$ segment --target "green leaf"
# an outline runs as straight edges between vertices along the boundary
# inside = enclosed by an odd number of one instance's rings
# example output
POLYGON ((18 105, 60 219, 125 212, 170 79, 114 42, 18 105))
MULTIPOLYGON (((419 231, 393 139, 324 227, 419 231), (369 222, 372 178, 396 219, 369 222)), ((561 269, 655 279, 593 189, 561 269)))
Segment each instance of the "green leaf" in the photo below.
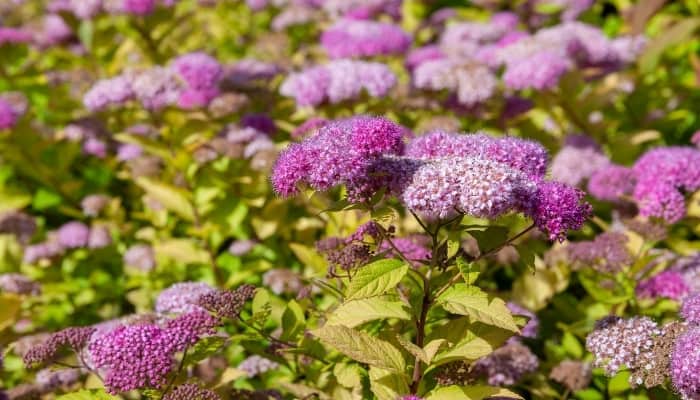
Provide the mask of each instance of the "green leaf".
POLYGON ((208 336, 210 337, 205 337, 198 341, 187 353, 185 365, 193 365, 202 361, 219 352, 226 343, 227 339, 220 336, 208 336))
POLYGON ((396 301, 390 301, 375 297, 375 298, 352 300, 344 303, 332 312, 327 321, 327 325, 341 325, 352 328, 373 320, 395 318, 405 320, 411 320, 411 315, 404 302, 396 301))
POLYGON ((325 326, 310 332, 320 339, 323 343, 336 349, 350 358, 362 363, 403 374, 406 366, 405 361, 400 351, 390 343, 372 336, 364 332, 342 326, 325 326))
POLYGON ((135 181, 138 186, 160 203, 167 209, 172 212, 189 221, 194 221, 194 211, 190 199, 190 194, 183 190, 168 184, 145 177, 138 177, 135 181))
POLYGON ((341 363, 343 362, 334 364, 333 373, 338 383, 347 388, 351 388, 361 386, 362 374, 362 368, 358 364, 352 363, 341 363))
POLYGON ((479 321, 491 325, 515 332, 520 331, 514 320, 504 301, 495 297, 491 297, 476 287, 460 283, 453 286, 446 290, 437 300, 446 311, 456 314, 468 316, 474 321, 479 321))
POLYGON ((444 339, 437 339, 432 341, 427 344, 422 349, 413 343, 405 339, 401 336, 397 336, 398 342, 410 353, 427 365, 431 364, 432 361, 436 354, 444 344, 448 342, 444 339))
POLYGON ((630 371, 621 371, 613 377, 610 380, 608 384, 608 392, 610 396, 620 395, 625 392, 629 391, 631 388, 629 381, 631 375, 630 371))
POLYGON ((491 353, 494 349, 493 345, 484 339, 470 334, 463 340, 447 350, 440 353, 435 356, 432 361, 433 367, 447 363, 460 360, 473 361, 483 357, 491 353))
POLYGON ((327 268, 327 264, 324 258, 314 249, 310 247, 297 243, 289 243, 289 247, 295 255, 299 261, 306 266, 310 267, 317 271, 323 271, 327 268))
POLYGON ((428 400, 480 400, 492 397, 522 399, 522 397, 515 393, 503 388, 479 385, 475 386, 463 387, 452 385, 453 386, 440 387, 430 392, 425 399, 428 400))
POLYGON ((102 389, 94 389, 92 390, 81 390, 77 392, 71 393, 66 394, 58 397, 57 400, 118 400, 119 398, 108 394, 102 389))
POLYGON ((474 283, 477 279, 480 273, 478 264, 467 262, 463 257, 459 257, 456 259, 456 263, 461 275, 466 284, 470 285, 474 283))
POLYGON ((372 367, 370 367, 369 372, 371 390, 378 400, 395 400, 399 398, 404 394, 409 392, 408 380, 405 374, 399 374, 383 369, 372 367))
POLYGON ((509 228, 501 226, 490 226, 483 230, 471 230, 467 232, 476 239, 481 253, 483 254, 496 248, 506 242, 508 239, 509 228))
POLYGON ((32 207, 38 211, 42 211, 59 205, 63 202, 61 196, 54 192, 43 188, 40 188, 35 194, 32 200, 32 207))
POLYGON ((574 335, 569 332, 565 332, 562 338, 561 344, 565 351, 572 357, 576 359, 582 358, 584 351, 583 347, 579 341, 574 335))
POLYGON ((305 327, 306 319, 304 315, 304 312, 295 300, 291 300, 287 305, 282 315, 282 333, 281 340, 293 340, 302 332, 305 327))
POLYGON ((392 289, 398 284, 408 271, 408 265, 399 260, 393 259, 386 259, 371 263, 361 268, 353 277, 346 291, 346 300, 358 299, 372 297, 381 295, 392 289))

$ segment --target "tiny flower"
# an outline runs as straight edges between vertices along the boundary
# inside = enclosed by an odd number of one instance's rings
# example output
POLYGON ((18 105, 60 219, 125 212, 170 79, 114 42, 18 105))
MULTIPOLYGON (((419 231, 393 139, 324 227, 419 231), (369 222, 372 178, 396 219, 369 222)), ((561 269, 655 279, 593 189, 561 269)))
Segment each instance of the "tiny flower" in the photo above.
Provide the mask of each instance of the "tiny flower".
POLYGON ((171 313, 180 314, 203 309, 198 304, 199 299, 202 295, 215 292, 217 290, 204 282, 183 282, 176 283, 161 292, 156 300, 155 307, 155 311, 159 313, 171 313))
POLYGON ((155 256, 152 247, 145 244, 138 244, 130 246, 123 257, 124 264, 146 272, 154 269, 156 265, 155 256))
POLYGON ((642 298, 669 298, 675 300, 680 300, 688 293, 689 289, 683 279, 683 277, 679 272, 667 270, 639 283, 636 288, 636 294, 642 298))
POLYGON ((411 38, 400 27, 391 24, 371 21, 345 19, 341 19, 321 34, 321 44, 331 58, 368 57, 368 56, 385 55, 405 52, 411 44, 411 38))
POLYGON ((57 240, 60 245, 68 249, 85 247, 88 243, 89 237, 89 228, 84 224, 78 221, 74 221, 65 224, 60 227, 57 232, 57 240))
POLYGON ((253 355, 248 357, 239 364, 237 368, 247 373, 249 377, 254 377, 258 375, 264 374, 266 372, 279 368, 279 364, 266 358, 262 357, 258 355, 253 355))

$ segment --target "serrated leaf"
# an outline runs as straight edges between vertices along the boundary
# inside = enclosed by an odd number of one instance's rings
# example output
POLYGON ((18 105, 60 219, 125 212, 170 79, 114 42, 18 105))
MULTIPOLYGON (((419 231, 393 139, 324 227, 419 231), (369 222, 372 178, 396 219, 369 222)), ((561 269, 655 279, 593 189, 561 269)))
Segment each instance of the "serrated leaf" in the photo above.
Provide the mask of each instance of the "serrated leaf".
POLYGON ((405 361, 400 351, 390 343, 372 336, 364 332, 342 326, 325 326, 310 332, 317 337, 325 344, 336 349, 347 356, 356 361, 399 373, 403 372, 406 366, 405 361))
POLYGON ((290 300, 282 315, 282 333, 281 340, 294 340, 298 334, 302 332, 305 326, 306 319, 304 315, 304 312, 296 301, 290 300))
POLYGON ((185 191, 169 184, 161 182, 145 177, 139 177, 135 179, 136 184, 142 188, 147 193, 160 203, 167 209, 172 212, 189 221, 194 221, 194 211, 190 201, 190 195, 185 191))
POLYGON ((118 397, 113 396, 108 394, 102 389, 97 389, 93 390, 82 390, 77 392, 71 393, 66 394, 58 397, 57 400, 118 400, 118 397))
POLYGON ((358 364, 350 363, 336 363, 333 369, 333 373, 337 380, 339 384, 347 388, 353 388, 361 385, 362 376, 361 373, 361 369, 358 364))
POLYGON ((437 339, 432 341, 426 345, 422 348, 398 335, 397 340, 407 351, 420 360, 424 363, 430 365, 434 357, 439 350, 447 341, 443 339, 437 339))
POLYGON ((406 375, 392 372, 381 368, 372 367, 369 370, 370 386, 372 393, 376 396, 378 400, 395 400, 399 398, 404 394, 409 392, 408 380, 406 375))
POLYGON ((448 342, 444 339, 436 339, 431 341, 424 346, 423 350, 426 356, 426 364, 431 364, 437 352, 448 342))
POLYGON ((518 399, 523 399, 520 395, 506 389, 497 387, 485 386, 480 385, 476 386, 463 387, 452 385, 453 386, 440 387, 430 392, 425 399, 428 400, 480 400, 492 397, 518 399))
POLYGON ((478 278, 480 274, 479 267, 477 264, 468 262, 462 257, 458 257, 456 260, 456 264, 465 283, 469 285, 473 284, 478 278))
POLYGON ((327 267, 325 259, 314 249, 310 247, 297 243, 290 243, 289 246, 292 251, 295 255, 304 265, 312 268, 317 271, 324 271, 327 267))
POLYGON ((483 254, 496 248, 506 242, 508 238, 509 229, 502 226, 490 226, 483 230, 469 230, 468 233, 476 239, 481 253, 483 254))
POLYGON ((408 271, 408 265, 399 260, 393 259, 384 259, 369 264, 361 268, 353 277, 346 291, 346 300, 358 299, 372 297, 381 295, 394 288, 403 278, 408 271))
POLYGON ((477 287, 459 283, 446 290, 437 300, 446 311, 456 314, 469 316, 472 321, 478 321, 515 332, 520 331, 514 320, 504 301, 498 298, 491 297, 477 287))
POLYGON ((382 319, 395 318, 405 320, 411 320, 411 315, 404 302, 396 301, 391 301, 378 298, 370 298, 366 299, 352 300, 344 303, 332 312, 327 321, 327 325, 341 325, 352 328, 373 320, 382 319))
POLYGON ((470 336, 448 349, 436 355, 432 360, 433 366, 437 366, 454 361, 462 360, 473 361, 483 357, 493 352, 494 348, 488 341, 482 338, 471 335, 470 336))
POLYGON ((226 338, 219 336, 208 336, 210 337, 205 337, 200 340, 188 351, 186 356, 185 365, 193 365, 202 361, 219 352, 225 344, 227 340, 226 338))

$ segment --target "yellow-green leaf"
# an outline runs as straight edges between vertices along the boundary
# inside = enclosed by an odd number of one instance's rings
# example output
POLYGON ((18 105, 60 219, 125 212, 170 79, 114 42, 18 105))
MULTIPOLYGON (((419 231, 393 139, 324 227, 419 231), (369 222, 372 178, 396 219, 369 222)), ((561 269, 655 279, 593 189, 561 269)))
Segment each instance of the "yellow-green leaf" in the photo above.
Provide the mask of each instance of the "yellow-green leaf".
POLYGON ((118 398, 108 394, 102 389, 97 389, 93 390, 81 390, 77 392, 69 393, 58 397, 57 400, 118 400, 118 398))
POLYGON ((325 344, 336 349, 347 356, 354 360, 380 368, 400 373, 403 373, 406 366, 403 356, 399 350, 390 343, 372 336, 364 332, 342 326, 327 326, 311 331, 312 334, 320 339, 325 344))
POLYGON ((346 293, 346 300, 358 299, 372 297, 381 295, 394 288, 408 272, 408 265, 399 260, 393 259, 384 259, 369 264, 363 267, 352 277, 352 281, 349 284, 346 293))
POLYGON ((445 310, 452 313, 462 315, 469 316, 472 321, 478 321, 515 332, 520 331, 514 320, 504 301, 498 298, 488 296, 487 294, 476 287, 463 284, 456 284, 444 292, 437 300, 445 310))
POLYGON ((373 320, 382 319, 395 318, 405 320, 409 320, 411 316, 404 302, 396 301, 391 301, 380 298, 371 298, 367 299, 352 300, 344 303, 332 312, 327 321, 327 325, 343 325, 351 328, 373 320))
POLYGON ((208 263, 210 259, 208 252, 197 245, 193 240, 187 239, 169 239, 163 241, 157 242, 153 245, 154 251, 157 256, 167 258, 179 263, 187 264, 194 263, 208 263))
POLYGON ((174 186, 145 177, 140 177, 135 180, 136 184, 142 188, 147 193, 160 203, 167 209, 173 212, 183 218, 190 221, 194 221, 194 211, 190 199, 190 195, 185 191, 174 186))
POLYGON ((522 399, 522 397, 515 393, 503 388, 487 386, 476 386, 462 387, 453 385, 451 386, 441 387, 432 391, 427 395, 426 400, 480 400, 492 397, 518 399, 522 399))
POLYGON ((380 368, 371 367, 369 370, 370 384, 371 390, 378 400, 395 400, 399 398, 403 395, 409 392, 408 379, 404 374, 400 374, 380 368))
POLYGON ((10 294, 0 294, 0 330, 1 330, 11 325, 15 322, 16 317, 21 307, 21 300, 18 296, 10 294))

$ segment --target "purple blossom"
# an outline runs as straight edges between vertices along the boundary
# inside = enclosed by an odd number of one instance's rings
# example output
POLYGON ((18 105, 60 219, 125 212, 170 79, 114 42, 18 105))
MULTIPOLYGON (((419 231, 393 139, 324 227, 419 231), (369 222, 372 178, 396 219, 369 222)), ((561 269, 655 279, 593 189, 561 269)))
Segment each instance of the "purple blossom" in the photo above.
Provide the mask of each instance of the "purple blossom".
POLYGON ((57 232, 57 242, 63 247, 68 249, 85 247, 88 243, 89 235, 89 229, 87 225, 77 221, 73 221, 65 224, 60 227, 57 232))
POLYGON ((283 294, 298 294, 304 287, 304 283, 299 275, 295 272, 285 268, 276 268, 265 272, 262 277, 263 285, 269 287, 272 292, 278 295, 283 294))
POLYGON ((371 97, 384 97, 397 82, 396 76, 386 65, 379 63, 348 60, 336 60, 324 65, 312 67, 299 73, 292 73, 284 80, 280 87, 280 94, 294 98, 299 107, 317 106, 326 101, 334 103, 356 98, 365 90, 371 97))
POLYGON ((628 237, 624 233, 616 232, 606 232, 599 235, 592 241, 583 241, 571 243, 566 247, 568 258, 575 268, 580 268, 581 266, 590 267, 598 271, 605 273, 615 273, 621 271, 624 267, 630 265, 634 260, 627 247, 628 237))
POLYGON ((700 325, 700 292, 696 292, 684 298, 682 306, 680 310, 680 314, 687 322, 700 325))
POLYGON ((91 111, 100 111, 110 106, 117 105, 122 105, 133 98, 134 94, 130 80, 124 76, 118 76, 113 78, 98 81, 83 97, 83 102, 86 108, 91 111))
POLYGON ((35 39, 38 43, 40 45, 44 47, 48 47, 64 43, 72 39, 74 36, 73 32, 60 15, 54 14, 48 14, 43 17, 41 29, 36 35, 35 39))
POLYGON ((60 255, 65 251, 64 247, 54 239, 50 239, 46 241, 25 247, 23 257, 23 263, 32 264, 43 259, 50 259, 60 255))
POLYGON ((236 319, 242 310, 246 302, 254 297, 256 289, 253 285, 243 285, 234 290, 219 290, 201 295, 198 302, 201 307, 212 312, 216 315, 223 318, 236 319))
POLYGON ((15 236, 20 243, 24 244, 28 243, 36 231, 37 225, 35 220, 32 216, 20 211, 8 211, 0 214, 0 233, 11 234, 15 236))
POLYGON ((122 258, 125 265, 133 267, 146 272, 153 270, 156 265, 155 255, 151 246, 144 244, 138 244, 130 246, 122 258))
POLYGON ((19 44, 28 43, 32 41, 33 37, 31 33, 20 28, 0 27, 0 47, 9 44, 19 44))
POLYGON ((430 61, 442 59, 446 57, 446 56, 439 46, 435 45, 430 45, 421 47, 411 50, 406 57, 406 61, 405 62, 406 68, 412 71, 413 70, 425 62, 430 61))
POLYGON ((44 341, 31 347, 23 356, 24 363, 28 366, 33 366, 51 361, 58 356, 60 351, 66 348, 68 348, 78 353, 82 348, 86 346, 95 329, 91 327, 70 327, 52 334, 44 341))
POLYGON ((117 152, 117 159, 121 161, 128 161, 137 158, 143 154, 143 150, 140 145, 132 144, 123 144, 118 147, 117 152))
POLYGON ((684 399, 697 399, 700 395, 700 377, 697 375, 700 370, 700 328, 696 327, 689 330, 678 338, 673 352, 671 358, 671 380, 676 391, 682 395, 684 399))
POLYGON ((477 375, 484 375, 487 379, 488 384, 494 386, 512 385, 517 383, 524 376, 537 370, 539 366, 539 359, 528 347, 517 341, 512 341, 503 346, 487 356, 477 361, 474 365, 474 373, 477 375))
POLYGON ((240 121, 240 125, 245 128, 247 127, 252 128, 267 135, 273 135, 277 131, 277 127, 275 121, 270 117, 266 114, 247 114, 242 117, 240 121))
POLYGON ((202 295, 215 292, 217 290, 204 282, 183 282, 176 283, 161 292, 158 297, 155 304, 155 311, 159 313, 171 313, 180 314, 203 309, 198 304, 199 299, 202 295))
POLYGON ((636 288, 636 295, 642 298, 650 298, 654 299, 661 298, 669 298, 675 300, 681 300, 684 296, 688 294, 689 289, 680 273, 676 271, 667 270, 656 275, 639 283, 636 288))
POLYGON ((100 194, 94 194, 84 197, 81 201, 81 207, 84 215, 92 217, 99 215, 102 210, 106 207, 111 200, 109 196, 100 194))
POLYGON ((113 394, 146 387, 161 388, 167 383, 166 378, 172 371, 174 366, 173 356, 176 351, 171 337, 165 329, 153 324, 140 324, 131 326, 121 326, 91 341, 89 348, 91 359, 95 367, 104 372, 104 384, 108 391, 113 394))
POLYGON ((278 363, 258 355, 251 355, 244 360, 239 364, 237 368, 247 373, 250 378, 266 373, 265 372, 279 368, 279 364, 278 363))
POLYGON ((179 105, 184 108, 194 108, 206 105, 219 93, 218 85, 223 76, 223 69, 220 63, 212 57, 204 53, 198 52, 183 55, 172 61, 171 67, 184 81, 187 87, 180 97, 179 105))
POLYGON ((315 133, 319 129, 329 123, 327 119, 319 117, 311 117, 303 123, 295 128, 290 135, 294 138, 301 138, 306 136, 311 133, 315 133))
POLYGON ((328 54, 330 58, 363 57, 401 53, 405 52, 411 46, 411 37, 396 25, 372 21, 341 19, 321 34, 321 44, 328 54))
POLYGON ((123 4, 122 5, 124 12, 135 15, 139 15, 141 16, 150 14, 154 11, 156 4, 156 0, 122 0, 123 4))
POLYGON ((564 241, 568 230, 577 230, 581 228, 592 212, 592 206, 584 201, 585 192, 558 182, 542 182, 538 184, 536 195, 524 201, 523 212, 531 218, 539 229, 548 235, 551 240, 564 241))
POLYGON ((7 273, 3 274, 0 274, 0 291, 10 293, 25 295, 37 295, 41 293, 41 286, 39 283, 32 280, 26 276, 19 273, 7 273))
POLYGON ((213 391, 199 387, 195 384, 186 383, 175 387, 162 398, 164 400, 220 400, 220 397, 213 391))
POLYGON ((202 309, 181 314, 173 319, 166 322, 165 327, 168 336, 170 336, 171 345, 175 351, 183 351, 187 348, 197 343, 201 337, 214 334, 216 331, 216 327, 220 325, 221 320, 202 309))
POLYGON ((107 144, 102 140, 96 138, 90 137, 85 140, 82 147, 83 153, 94 156, 100 158, 105 158, 107 155, 107 144))
MULTIPOLYGON (((410 261, 412 261, 414 266, 420 265, 419 261, 426 260, 430 260, 432 254, 430 250, 427 246, 428 238, 424 236, 417 235, 412 237, 403 237, 390 239, 394 246, 410 261)), ((393 247, 386 241, 382 241, 380 249, 382 251, 387 251, 392 257, 399 257, 393 247)))
POLYGON ((588 184, 588 191, 594 197, 601 200, 618 201, 621 197, 631 195, 634 190, 636 180, 632 169, 626 167, 610 164, 593 173, 590 178, 588 184))
POLYGON ((80 379, 82 372, 78 369, 68 369, 54 370, 47 368, 36 373, 35 384, 39 386, 41 392, 49 392, 61 387, 65 387, 74 384, 80 379))
POLYGON ((564 146, 555 156, 552 161, 551 170, 552 179, 572 186, 579 186, 597 171, 609 165, 611 160, 606 156, 596 149, 591 147, 584 147, 564 146))
POLYGON ((280 74, 281 68, 274 64, 261 61, 254 59, 241 59, 232 65, 225 67, 222 78, 222 86, 237 88, 248 88, 255 85, 256 82, 265 82, 270 80, 280 74))
POLYGON ((570 62, 566 59, 556 54, 548 52, 541 52, 530 57, 509 64, 506 69, 503 76, 503 80, 506 86, 511 89, 520 90, 531 88, 541 90, 552 89, 558 84, 559 78, 571 68, 570 62))
POLYGON ((684 192, 693 192, 700 189, 700 151, 689 147, 667 147, 650 150, 640 157, 632 168, 637 180, 633 195, 638 204, 642 216, 662 218, 670 223, 674 223, 683 218, 685 214, 685 205, 684 192))
POLYGON ((337 185, 345 183, 352 185, 358 179, 362 179, 374 161, 384 154, 399 154, 403 147, 403 130, 397 125, 385 119, 369 117, 356 117, 337 121, 324 126, 313 136, 306 139, 301 144, 293 144, 280 154, 272 173, 272 182, 276 192, 283 196, 290 196, 297 193, 299 184, 305 184, 317 190, 327 190, 337 185))
POLYGON ((164 67, 157 66, 140 71, 130 76, 134 96, 142 105, 145 108, 149 110, 158 110, 176 103, 182 94, 182 88, 175 73, 170 69, 164 67))
POLYGON ((107 226, 102 224, 98 224, 93 226, 90 230, 88 240, 87 247, 92 249, 96 249, 106 247, 112 244, 112 238, 111 233, 107 226))
POLYGON ((539 328, 539 320, 536 314, 522 306, 516 303, 512 302, 508 302, 507 305, 508 309, 515 315, 524 316, 528 318, 528 322, 526 324, 522 329, 520 333, 520 337, 536 338, 538 334, 539 328))
POLYGON ((0 93, 0 130, 5 129, 9 129, 13 127, 24 113, 24 109, 10 101, 10 99, 0 93))

